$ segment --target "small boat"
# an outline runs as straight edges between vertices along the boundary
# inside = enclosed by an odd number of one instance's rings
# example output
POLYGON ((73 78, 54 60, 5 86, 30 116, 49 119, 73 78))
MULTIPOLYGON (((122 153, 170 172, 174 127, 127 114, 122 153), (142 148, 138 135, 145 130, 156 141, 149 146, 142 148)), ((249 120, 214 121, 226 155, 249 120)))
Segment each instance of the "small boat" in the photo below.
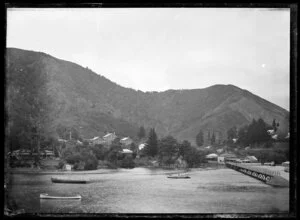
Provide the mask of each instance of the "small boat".
POLYGON ((178 173, 179 174, 174 174, 167 176, 167 178, 180 179, 188 179, 191 177, 186 174, 178 173))
POLYGON ((40 199, 80 199, 83 198, 79 195, 73 196, 49 196, 48 194, 44 193, 42 194, 40 194, 40 199))
POLYGON ((54 183, 69 183, 80 184, 84 184, 89 182, 89 180, 72 179, 69 179, 57 178, 51 177, 51 181, 54 183))

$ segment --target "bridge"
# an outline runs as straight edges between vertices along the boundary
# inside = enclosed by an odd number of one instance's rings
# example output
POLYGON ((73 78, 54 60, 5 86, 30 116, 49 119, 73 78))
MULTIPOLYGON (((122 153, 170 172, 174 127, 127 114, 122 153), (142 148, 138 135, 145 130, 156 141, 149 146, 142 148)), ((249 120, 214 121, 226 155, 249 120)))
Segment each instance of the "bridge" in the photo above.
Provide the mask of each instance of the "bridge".
POLYGON ((279 171, 271 171, 267 169, 263 168, 253 167, 250 165, 248 165, 240 163, 230 162, 226 162, 225 165, 229 168, 233 169, 246 175, 250 176, 259 180, 269 185, 281 187, 289 187, 289 181, 284 178, 281 176, 279 171))

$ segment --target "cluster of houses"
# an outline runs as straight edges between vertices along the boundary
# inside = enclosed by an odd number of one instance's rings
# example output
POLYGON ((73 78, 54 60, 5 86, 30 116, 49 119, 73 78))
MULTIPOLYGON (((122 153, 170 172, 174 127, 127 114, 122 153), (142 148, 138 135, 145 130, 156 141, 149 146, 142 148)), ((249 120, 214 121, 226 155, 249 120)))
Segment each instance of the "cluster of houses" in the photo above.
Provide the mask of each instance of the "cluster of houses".
POLYGON ((244 163, 259 164, 258 159, 254 156, 247 156, 244 158, 239 158, 234 154, 228 153, 224 153, 219 155, 214 153, 212 153, 207 155, 206 154, 206 158, 208 162, 208 163, 217 164, 225 164, 225 162, 229 162, 244 163))
MULTIPOLYGON (((86 139, 90 145, 94 145, 99 144, 107 146, 111 145, 113 141, 117 138, 117 136, 114 131, 113 133, 108 133, 101 137, 98 136, 91 139, 86 139)), ((122 148, 122 152, 120 153, 128 154, 132 154, 133 152, 134 151, 130 150, 130 147, 133 142, 133 140, 129 137, 124 137, 120 139, 120 141, 122 148)), ((146 143, 141 143, 138 147, 138 151, 141 151, 146 145, 146 143)))
MULTIPOLYGON (((268 134, 273 138, 271 139, 277 140, 278 138, 278 134, 275 133, 277 132, 273 129, 269 129, 271 130, 267 130, 268 134)), ((290 133, 288 132, 285 138, 285 139, 289 139, 290 137, 290 133)))

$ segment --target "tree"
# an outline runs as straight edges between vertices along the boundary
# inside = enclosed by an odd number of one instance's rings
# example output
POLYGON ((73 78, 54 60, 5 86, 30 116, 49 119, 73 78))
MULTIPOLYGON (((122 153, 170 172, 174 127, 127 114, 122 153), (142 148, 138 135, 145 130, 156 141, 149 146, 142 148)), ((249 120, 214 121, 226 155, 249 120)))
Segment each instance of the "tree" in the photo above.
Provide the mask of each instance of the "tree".
POLYGON ((273 118, 272 127, 275 133, 277 131, 276 120, 274 119, 273 118))
POLYGON ((240 128, 239 127, 238 134, 238 142, 239 144, 248 145, 247 133, 248 131, 248 125, 246 125, 244 126, 240 128))
POLYGON ((235 126, 231 128, 227 131, 227 137, 228 141, 232 141, 232 139, 237 138, 237 134, 238 134, 236 126, 235 126))
POLYGON ((190 148, 191 147, 191 143, 189 141, 185 140, 177 146, 179 146, 179 156, 183 156, 184 157, 190 148))
POLYGON ((272 127, 275 133, 278 129, 279 125, 278 121, 277 123, 275 119, 273 119, 272 126, 272 127))
POLYGON ((202 130, 200 130, 196 137, 196 142, 197 146, 200 146, 198 147, 202 146, 204 141, 203 134, 202 130))
POLYGON ((207 140, 209 142, 211 142, 211 138, 210 131, 208 131, 207 140))
POLYGON ((213 132, 211 139, 211 143, 212 145, 215 144, 216 138, 215 139, 215 134, 213 132))
POLYGON ((185 154, 184 159, 187 163, 188 167, 196 167, 202 163, 206 160, 204 151, 197 150, 197 149, 193 147, 189 147, 185 154))
POLYGON ((9 109, 11 109, 9 117, 12 122, 13 126, 22 124, 21 133, 23 137, 19 137, 19 140, 27 140, 27 144, 29 145, 33 152, 37 152, 36 165, 39 165, 40 148, 43 140, 46 140, 50 133, 51 118, 53 118, 52 99, 48 93, 48 78, 47 74, 44 70, 42 61, 37 59, 35 65, 29 65, 23 70, 24 67, 18 67, 12 64, 8 65, 8 78, 9 96, 10 100, 9 105, 9 109))
POLYGON ((169 135, 169 136, 162 138, 159 142, 159 160, 163 163, 169 164, 173 163, 175 158, 177 158, 179 150, 179 147, 176 139, 173 137, 169 135))
POLYGON ((257 142, 263 142, 268 141, 270 140, 270 136, 268 134, 267 130, 267 126, 263 119, 259 118, 257 122, 256 134, 255 139, 254 141, 257 142))
POLYGON ((151 128, 149 134, 147 142, 147 145, 145 147, 145 154, 149 156, 150 156, 154 157, 153 156, 157 155, 158 151, 158 145, 157 136, 154 128, 151 128))
POLYGON ((144 138, 146 134, 145 130, 143 126, 142 125, 139 129, 138 134, 138 138, 140 139, 144 138))
POLYGON ((265 123, 263 119, 260 118, 256 121, 254 118, 251 123, 251 124, 245 126, 239 129, 238 134, 238 142, 241 144, 246 145, 260 143, 269 141, 271 139, 267 132, 267 128, 268 128, 267 124, 265 123))

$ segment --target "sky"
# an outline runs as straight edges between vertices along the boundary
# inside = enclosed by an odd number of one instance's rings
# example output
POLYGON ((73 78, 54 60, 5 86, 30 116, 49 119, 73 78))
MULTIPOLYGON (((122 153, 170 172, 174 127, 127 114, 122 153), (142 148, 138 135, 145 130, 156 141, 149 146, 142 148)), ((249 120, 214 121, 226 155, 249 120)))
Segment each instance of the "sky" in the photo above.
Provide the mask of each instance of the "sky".
POLYGON ((7 12, 7 47, 12 47, 29 50, 44 52, 60 59, 71 61, 88 68, 122 86, 143 91, 164 91, 170 89, 187 89, 204 88, 217 84, 231 84, 247 90, 284 108, 289 110, 289 102, 290 18, 290 9, 274 10, 254 8, 79 8, 75 9, 67 8, 21 8, 9 8, 7 12))

